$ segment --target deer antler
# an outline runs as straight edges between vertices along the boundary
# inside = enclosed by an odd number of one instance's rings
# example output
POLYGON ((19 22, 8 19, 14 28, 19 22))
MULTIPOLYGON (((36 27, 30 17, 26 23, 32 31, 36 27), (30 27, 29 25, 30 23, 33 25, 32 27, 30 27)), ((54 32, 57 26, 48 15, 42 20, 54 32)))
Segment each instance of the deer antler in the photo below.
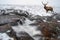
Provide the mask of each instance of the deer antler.
POLYGON ((47 5, 48 3, 49 2, 45 3, 42 2, 43 6, 45 4, 47 5))
POLYGON ((43 1, 42 4, 44 5, 43 1))
POLYGON ((47 1, 46 6, 48 3, 47 1))

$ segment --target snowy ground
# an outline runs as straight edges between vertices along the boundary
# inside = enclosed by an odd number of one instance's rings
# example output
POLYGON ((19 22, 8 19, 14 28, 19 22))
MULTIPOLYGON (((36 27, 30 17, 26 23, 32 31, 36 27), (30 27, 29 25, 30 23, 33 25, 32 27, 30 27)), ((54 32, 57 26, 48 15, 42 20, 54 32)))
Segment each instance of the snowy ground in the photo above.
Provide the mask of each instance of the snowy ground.
MULTIPOLYGON (((27 5, 21 5, 15 6, 17 5, 13 6, 9 5, 11 6, 4 5, 6 6, 2 5, 0 6, 1 10, 3 8, 4 9, 8 8, 9 10, 9 8, 16 9, 21 9, 25 11, 29 11, 27 12, 37 15, 46 16, 50 16, 51 14, 51 12, 46 13, 45 8, 44 10, 43 6, 35 5, 32 6, 31 4, 31 6, 27 5)), ((53 7, 54 11, 55 12, 60 13, 60 8, 59 10, 60 7, 53 7)))
MULTIPOLYGON (((27 33, 33 37, 33 35, 35 35, 35 34, 41 34, 41 32, 36 30, 36 26, 33 27, 32 26, 28 25, 33 22, 27 19, 26 20, 25 22, 24 25, 18 25, 17 27, 13 27, 14 30, 18 33, 18 32, 23 31, 27 32, 27 33), (20 29, 18 30, 18 29, 20 29)), ((43 7, 40 7, 40 6, 19 6, 19 7, 11 7, 16 9, 22 9, 22 10, 28 11, 30 13, 34 14, 34 15, 49 16, 51 15, 50 12, 48 13, 45 12, 45 10, 43 9, 43 7)), ((10 39, 10 37, 6 34, 5 33, 0 33, 0 39, 2 39, 2 40, 7 40, 10 39)), ((37 38, 34 39, 37 40, 37 38)), ((6 7, 4 7, 5 9, 6 7)), ((56 10, 54 10, 55 12, 56 10)), ((11 38, 13 40, 13 38, 11 38)), ((8 7, 9 8, 10 6, 8 7)), ((58 8, 55 8, 58 9, 58 8)), ((1 8, 1 7, 0 7, 1 8)), ((34 21, 33 21, 34 22, 34 21)))
MULTIPOLYGON (((41 32, 36 30, 36 26, 30 26, 29 24, 34 22, 35 21, 30 21, 30 20, 26 18, 26 20, 24 24, 22 25, 19 24, 18 26, 12 26, 12 27, 14 30, 15 31, 18 33, 20 32, 21 31, 25 31, 26 32, 32 37, 36 40, 38 39, 33 37, 33 36, 37 34, 41 34, 41 32)), ((5 33, 1 34, 3 33, 0 33, 0 39, 5 40, 9 40, 9 39, 13 40, 13 38, 11 38, 5 33)), ((17 35, 20 36, 18 34, 17 35)))
POLYGON ((22 25, 18 25, 18 27, 13 27, 14 30, 18 33, 21 31, 25 31, 26 32, 32 37, 37 34, 41 34, 41 32, 36 30, 37 27, 35 26, 30 26, 29 24, 33 23, 35 21, 31 21, 27 19, 26 19, 25 23, 22 25), (21 30, 18 30, 19 29, 21 30))
POLYGON ((0 40, 9 40, 9 39, 13 40, 13 38, 11 38, 5 33, 0 33, 0 40))

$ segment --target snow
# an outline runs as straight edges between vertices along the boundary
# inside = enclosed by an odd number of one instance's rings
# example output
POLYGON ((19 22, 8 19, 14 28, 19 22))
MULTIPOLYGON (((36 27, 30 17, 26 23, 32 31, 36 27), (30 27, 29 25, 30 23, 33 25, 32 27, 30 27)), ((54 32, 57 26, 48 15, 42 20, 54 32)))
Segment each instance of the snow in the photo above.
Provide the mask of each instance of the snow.
MULTIPOLYGON (((29 24, 34 22, 35 21, 30 21, 30 20, 26 18, 26 20, 24 24, 25 25, 20 25, 20 24, 17 26, 12 26, 12 27, 16 33, 22 32, 21 31, 27 32, 30 36, 34 38, 33 36, 37 34, 41 34, 41 32, 36 30, 36 26, 30 26, 29 24)), ((0 39, 4 40, 8 40, 9 39, 13 40, 13 38, 11 38, 5 33, 0 33, 0 39)), ((19 36, 18 34, 16 35, 19 36)), ((9 32, 8 30, 7 32, 9 32)), ((35 39, 36 39, 36 38, 35 37, 35 39)))
POLYGON ((37 34, 41 34, 41 32, 36 30, 37 27, 35 26, 30 26, 29 24, 33 22, 31 21, 27 19, 26 19, 25 23, 22 27, 22 25, 18 25, 16 28, 16 26, 12 28, 18 33, 21 31, 25 31, 26 32, 32 37, 37 34), (19 30, 18 31, 18 29, 19 29, 19 30))
POLYGON ((11 38, 5 33, 0 33, 0 39, 3 40, 9 40, 9 39, 13 40, 13 38, 11 38))
MULTIPOLYGON (((30 20, 26 18, 26 20, 24 24, 22 25, 18 24, 20 25, 16 26, 13 27, 14 31, 18 32, 17 33, 21 31, 25 31, 26 32, 30 35, 31 35, 31 38, 32 36, 35 40, 38 40, 37 36, 35 39, 33 36, 37 34, 41 34, 41 32, 36 30, 36 26, 30 26, 29 24, 34 22, 35 21, 30 21, 30 20)), ((51 16, 52 15, 51 12, 46 13, 44 9, 42 8, 44 7, 38 6, 21 6, 17 7, 11 6, 15 9, 21 9, 25 11, 29 11, 27 12, 31 13, 35 15, 46 16, 51 16)), ((4 40, 8 40, 9 39, 13 40, 13 38, 11 38, 5 33, 0 33, 0 39, 4 40)), ((3 9, 8 8, 10 8, 10 6, 7 7, 6 5, 4 8, 3 6, 3 9)), ((59 9, 60 8, 55 8, 58 9, 59 9)), ((55 9, 54 11, 56 11, 55 9)), ((56 10, 58 11, 60 10, 56 10)), ((0 8, 1 8, 1 7, 0 6, 0 8)))

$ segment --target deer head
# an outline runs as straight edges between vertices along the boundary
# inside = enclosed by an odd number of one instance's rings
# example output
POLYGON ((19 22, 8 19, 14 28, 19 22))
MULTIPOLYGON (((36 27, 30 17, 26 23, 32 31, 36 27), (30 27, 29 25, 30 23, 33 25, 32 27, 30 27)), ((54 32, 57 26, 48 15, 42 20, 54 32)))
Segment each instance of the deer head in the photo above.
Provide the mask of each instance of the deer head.
POLYGON ((42 2, 42 3, 45 7, 48 3, 49 2, 45 3, 42 2))

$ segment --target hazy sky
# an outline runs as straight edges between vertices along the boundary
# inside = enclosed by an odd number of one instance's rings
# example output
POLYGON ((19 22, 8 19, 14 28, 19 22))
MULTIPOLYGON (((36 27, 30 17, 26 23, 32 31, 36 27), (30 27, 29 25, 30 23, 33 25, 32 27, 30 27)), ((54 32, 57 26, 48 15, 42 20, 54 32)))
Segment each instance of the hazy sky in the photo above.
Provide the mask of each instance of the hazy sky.
MULTIPOLYGON (((46 3, 47 1, 48 3, 48 5, 53 7, 55 12, 59 12, 60 14, 60 0, 0 0, 0 4, 9 4, 18 5, 39 5, 39 6, 38 10, 39 8, 41 13, 41 10, 44 10, 42 9, 43 5, 42 2, 46 3), (40 10, 40 8, 41 8, 41 9, 40 10)), ((6 7, 3 5, 4 9, 6 7)), ((2 7, 3 6, 0 6, 1 9, 2 7)), ((35 7, 37 6, 33 6, 35 7)))
POLYGON ((43 1, 44 2, 48 1, 50 5, 56 6, 60 6, 59 3, 60 5, 60 0, 0 0, 0 4, 13 4, 24 5, 42 5, 41 1, 42 2, 43 1))

